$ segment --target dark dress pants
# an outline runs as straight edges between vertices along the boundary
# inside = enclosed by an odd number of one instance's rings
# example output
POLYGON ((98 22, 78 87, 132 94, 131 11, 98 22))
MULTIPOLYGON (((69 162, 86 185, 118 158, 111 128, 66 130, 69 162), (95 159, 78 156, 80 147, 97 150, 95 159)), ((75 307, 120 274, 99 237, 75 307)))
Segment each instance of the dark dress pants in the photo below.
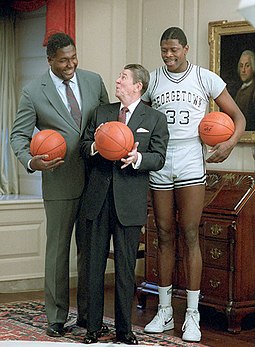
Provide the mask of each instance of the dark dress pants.
POLYGON ((102 209, 96 220, 87 220, 86 225, 86 230, 89 236, 89 240, 88 249, 90 250, 88 262, 88 331, 93 332, 99 330, 102 326, 104 310, 104 278, 110 246, 111 233, 113 236, 115 271, 115 325, 116 331, 126 333, 131 331, 131 322, 132 306, 134 295, 135 269, 137 252, 140 238, 141 226, 136 226, 126 227, 120 224, 117 218, 113 198, 112 189, 110 188, 102 209))

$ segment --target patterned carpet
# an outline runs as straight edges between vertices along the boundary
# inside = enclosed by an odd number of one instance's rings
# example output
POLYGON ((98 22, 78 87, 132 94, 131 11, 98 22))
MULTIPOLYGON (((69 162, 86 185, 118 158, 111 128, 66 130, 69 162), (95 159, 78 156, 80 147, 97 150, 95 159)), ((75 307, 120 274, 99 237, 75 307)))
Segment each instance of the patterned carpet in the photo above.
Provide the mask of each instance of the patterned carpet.
MULTIPOLYGON (((45 303, 33 301, 31 302, 18 302, 5 305, 0 305, 0 341, 5 340, 42 341, 74 343, 82 343, 85 332, 85 329, 80 328, 75 325, 76 319, 76 310, 71 308, 67 325, 67 332, 64 337, 58 338, 59 339, 48 337, 45 333, 47 325, 44 304, 45 303)), ((180 338, 174 337, 164 334, 147 334, 143 332, 143 329, 137 326, 133 326, 133 329, 136 335, 140 345, 154 345, 174 347, 207 347, 199 343, 189 343, 183 342, 180 338)), ((114 323, 113 319, 105 317, 104 321, 110 327, 110 334, 99 339, 101 343, 114 343, 114 323)))

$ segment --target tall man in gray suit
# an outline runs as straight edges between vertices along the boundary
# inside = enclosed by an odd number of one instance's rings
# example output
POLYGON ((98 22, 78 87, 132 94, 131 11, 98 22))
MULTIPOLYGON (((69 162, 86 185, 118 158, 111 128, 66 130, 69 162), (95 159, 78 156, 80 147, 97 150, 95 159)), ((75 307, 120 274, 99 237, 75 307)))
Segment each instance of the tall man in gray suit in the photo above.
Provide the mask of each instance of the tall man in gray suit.
POLYGON ((139 64, 130 64, 125 66, 116 82, 116 95, 121 102, 99 106, 96 111, 91 123, 86 130, 81 143, 81 152, 86 161, 90 159, 91 171, 84 198, 85 203, 81 213, 86 221, 86 229, 89 239, 88 302, 88 330, 84 340, 85 343, 95 343, 101 335, 101 326, 103 321, 104 301, 104 274, 109 250, 111 234, 113 235, 115 270, 115 324, 117 341, 127 344, 137 344, 137 340, 131 329, 131 314, 134 291, 136 258, 141 230, 147 219, 147 200, 149 177, 149 170, 158 170, 164 166, 168 137, 167 121, 164 114, 149 107, 141 102, 141 96, 147 88, 149 80, 149 72, 139 64), (97 128, 104 122, 117 121, 119 112, 122 107, 128 107, 125 122, 134 134, 135 144, 128 156, 118 161, 110 161, 103 158, 96 150, 96 145, 94 141, 94 135, 97 128))
POLYGON ((75 224, 76 226, 76 238, 78 257, 78 286, 77 299, 78 315, 77 324, 86 327, 86 313, 87 307, 85 282, 86 278, 85 266, 86 250, 84 236, 80 231, 79 222, 79 207, 85 181, 85 171, 84 162, 80 156, 80 137, 93 113, 95 108, 99 105, 109 102, 107 92, 101 77, 93 72, 77 69, 78 62, 74 40, 64 33, 58 33, 50 36, 47 47, 47 57, 50 68, 45 74, 25 87, 22 93, 16 117, 11 134, 11 145, 15 154, 28 172, 32 173, 37 170, 42 171, 42 189, 47 221, 47 238, 45 268, 45 300, 48 323, 47 334, 54 337, 65 335, 64 325, 68 316, 69 304, 69 259, 71 236, 75 224), (60 158, 48 161, 44 160, 45 156, 41 155, 31 156, 29 149, 30 143, 35 127, 40 130, 47 129, 54 129, 64 136, 67 144, 67 151, 64 161, 60 158), (79 105, 81 120, 79 127, 71 114, 71 108, 66 92, 66 85, 62 82, 67 80, 79 105))

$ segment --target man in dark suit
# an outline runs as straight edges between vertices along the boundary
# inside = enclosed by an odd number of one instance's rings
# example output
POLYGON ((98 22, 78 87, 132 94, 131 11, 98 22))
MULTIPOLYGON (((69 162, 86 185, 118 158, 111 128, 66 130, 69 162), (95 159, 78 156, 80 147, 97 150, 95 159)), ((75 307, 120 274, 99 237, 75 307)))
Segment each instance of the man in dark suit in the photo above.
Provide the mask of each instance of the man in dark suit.
POLYGON ((168 135, 167 124, 165 115, 143 104, 140 98, 147 88, 149 80, 149 72, 137 63, 125 66, 116 82, 116 95, 121 102, 99 106, 96 111, 81 143, 81 152, 86 161, 90 158, 91 173, 84 198, 85 203, 81 212, 86 220, 86 231, 88 235, 90 254, 88 261, 88 330, 84 340, 85 343, 95 343, 101 335, 101 326, 103 321, 104 301, 104 276, 110 244, 111 235, 113 235, 115 270, 115 324, 117 341, 128 344, 137 344, 137 340, 131 329, 131 314, 134 291, 136 258, 139 242, 141 227, 146 223, 147 213, 147 201, 149 170, 158 170, 164 166, 168 135), (103 158, 97 151, 94 136, 97 128, 103 123, 118 120, 119 110, 124 107, 128 108, 126 123, 133 133, 135 141, 134 147, 127 157, 117 161, 110 161, 103 158))
POLYGON ((77 69, 78 63, 74 41, 67 35, 63 33, 57 33, 49 38, 47 49, 47 56, 50 69, 38 79, 32 82, 23 89, 16 117, 11 134, 11 145, 15 154, 28 172, 32 173, 37 170, 42 171, 42 189, 47 221, 47 238, 45 268, 45 301, 48 323, 47 334, 51 336, 56 337, 64 335, 64 324, 68 316, 69 302, 69 257, 71 237, 74 226, 76 223, 76 237, 78 256, 78 291, 77 296, 78 316, 77 325, 86 326, 86 289, 84 285, 86 278, 85 268, 86 248, 83 235, 80 230, 78 221, 81 195, 83 191, 85 178, 84 163, 80 156, 80 137, 97 105, 110 102, 102 79, 98 74, 88 71, 77 69), (35 127, 40 130, 47 129, 54 129, 64 136, 67 144, 67 151, 65 159, 58 158, 47 162, 44 155, 31 156, 29 149, 30 143, 35 127), (79 105, 80 127, 70 113, 71 109, 66 93, 66 87, 62 81, 68 81, 71 88, 79 105))

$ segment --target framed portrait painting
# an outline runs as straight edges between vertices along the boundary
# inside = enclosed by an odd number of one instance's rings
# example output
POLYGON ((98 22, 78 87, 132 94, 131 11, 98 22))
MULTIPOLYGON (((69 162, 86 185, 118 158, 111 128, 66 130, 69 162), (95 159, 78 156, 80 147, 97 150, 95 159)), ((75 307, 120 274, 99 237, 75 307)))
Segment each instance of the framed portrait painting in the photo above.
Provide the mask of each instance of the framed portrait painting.
MULTIPOLYGON (((245 133, 240 142, 255 143, 255 29, 248 21, 229 22, 225 20, 223 21, 210 22, 208 28, 208 37, 210 49, 210 70, 220 75, 227 85, 228 91, 245 115, 247 124, 245 133)), ((215 102, 211 99, 210 106, 210 111, 217 111, 219 109, 215 102)))

